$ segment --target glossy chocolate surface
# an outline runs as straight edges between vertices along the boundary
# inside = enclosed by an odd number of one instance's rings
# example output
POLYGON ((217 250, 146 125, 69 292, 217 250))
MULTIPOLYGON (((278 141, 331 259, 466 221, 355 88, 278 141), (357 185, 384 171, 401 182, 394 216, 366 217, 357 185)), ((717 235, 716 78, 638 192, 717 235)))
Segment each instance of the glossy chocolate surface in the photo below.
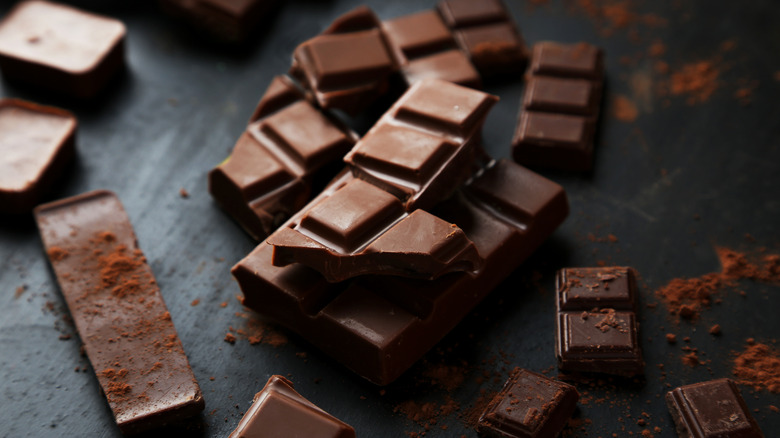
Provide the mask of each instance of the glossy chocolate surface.
POLYGON ((77 123, 75 116, 69 112, 57 108, 39 105, 29 102, 16 99, 1 99, 0 104, 0 212, 13 213, 29 212, 37 202, 64 170, 75 154, 75 142, 77 123))
POLYGON ((560 370, 593 372, 629 376, 644 374, 644 362, 638 336, 638 325, 636 316, 637 296, 635 274, 631 268, 619 267, 598 268, 566 268, 559 271, 556 278, 557 300, 556 353, 560 370))
POLYGON ((523 105, 526 110, 586 116, 593 116, 597 114, 601 95, 601 88, 591 80, 578 78, 561 78, 537 75, 531 75, 527 81, 524 96, 523 105))
POLYGON ((124 64, 124 52, 125 26, 118 20, 82 11, 65 5, 37 0, 20 2, 0 23, 0 68, 6 78, 80 98, 88 98, 97 94, 124 64))
MULTIPOLYGON (((263 243, 234 267, 232 271, 244 293, 244 304, 288 327, 360 375, 377 384, 385 385, 395 380, 448 332, 494 287, 520 264, 562 221, 569 212, 565 193, 560 186, 526 169, 507 161, 497 161, 448 200, 437 205, 430 213, 460 227, 477 248, 485 263, 475 276, 464 273, 452 273, 431 281, 408 279, 391 276, 363 276, 339 283, 329 283, 317 272, 300 264, 278 267, 272 264, 273 247, 263 243), (486 192, 492 193, 490 198, 481 196, 486 192)), ((319 197, 312 201, 311 206, 354 177, 345 172, 319 197)))
POLYGON ((326 109, 339 109, 354 115, 387 91, 391 74, 398 70, 398 62, 392 52, 378 20, 372 11, 366 7, 360 7, 337 18, 325 32, 306 41, 296 48, 293 55, 294 59, 290 74, 300 79, 306 88, 311 90, 319 106, 326 109))
POLYGON ((581 171, 589 170, 592 166, 593 144, 593 138, 595 131, 595 125, 593 120, 587 117, 564 114, 521 110, 521 114, 513 142, 513 157, 518 162, 525 165, 564 170, 581 171))
POLYGON ((438 80, 428 80, 416 84, 393 105, 377 123, 354 147, 344 159, 355 176, 365 180, 399 197, 408 211, 418 208, 428 208, 445 198, 473 173, 472 165, 479 151, 480 132, 485 117, 497 100, 495 96, 438 80))
POLYGON ((396 275, 415 278, 433 279, 450 272, 461 271, 471 272, 481 268, 482 260, 474 245, 458 227, 421 210, 407 214, 398 199, 375 186, 358 179, 353 179, 301 213, 300 220, 280 229, 267 239, 267 243, 274 246, 273 263, 278 267, 298 262, 317 270, 330 282, 342 281, 361 274, 396 275))
POLYGON ((525 68, 528 56, 526 46, 509 13, 503 3, 499 0, 470 1, 466 0, 443 0, 438 5, 438 11, 455 34, 459 45, 482 75, 487 76, 502 75, 520 73, 525 68))
POLYGON ((560 433, 574 412, 579 395, 573 386, 521 368, 516 368, 500 392, 490 402, 480 418, 477 429, 481 436, 501 438, 554 438, 560 433))
POLYGON ((320 438, 355 438, 355 432, 353 428, 332 416, 297 393, 293 387, 292 382, 281 376, 273 375, 269 379, 263 389, 254 396, 253 403, 229 438, 303 437, 320 438))
POLYGON ((133 228, 118 198, 112 192, 96 191, 36 207, 35 215, 44 245, 59 285, 90 361, 120 429, 125 433, 135 433, 195 415, 204 409, 204 401, 153 274, 137 244, 133 228))
POLYGON ((682 386, 666 393, 666 402, 677 429, 680 438, 764 438, 763 434, 756 423, 744 401, 735 383, 728 379, 718 379, 709 381, 682 386))
POLYGON ((265 94, 258 104, 249 124, 237 142, 230 156, 209 173, 209 191, 215 200, 255 239, 261 240, 309 201, 315 179, 325 178, 330 171, 329 167, 337 162, 354 143, 354 134, 338 125, 307 101, 303 92, 287 77, 279 76, 273 80, 265 94))
POLYGON ((548 41, 534 44, 529 74, 536 75, 560 77, 583 78, 599 81, 603 78, 604 74, 603 52, 599 47, 586 43, 564 44, 548 41))

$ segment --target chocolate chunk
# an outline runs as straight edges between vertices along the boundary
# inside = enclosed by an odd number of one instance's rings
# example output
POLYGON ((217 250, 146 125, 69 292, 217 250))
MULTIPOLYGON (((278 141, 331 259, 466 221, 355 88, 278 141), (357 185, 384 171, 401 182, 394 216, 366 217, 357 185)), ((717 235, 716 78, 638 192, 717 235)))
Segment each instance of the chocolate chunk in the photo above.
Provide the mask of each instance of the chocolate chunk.
POLYGON ((531 438, 556 437, 564 427, 574 412, 579 395, 573 386, 554 380, 540 374, 516 367, 500 393, 493 398, 480 418, 477 430, 483 436, 501 438, 531 438))
POLYGON ((675 424, 679 436, 685 438, 714 438, 718 437, 751 438, 763 438, 764 436, 751 414, 734 382, 728 379, 719 379, 683 386, 670 391, 666 395, 666 402, 675 424))
POLYGON ((473 162, 481 150, 479 146, 481 127, 488 112, 498 99, 494 96, 439 80, 428 80, 416 84, 402 96, 344 158, 355 176, 371 183, 399 197, 409 212, 417 208, 428 208, 450 195, 459 185, 473 173, 473 162))
MULTIPOLYGON (((432 280, 407 279, 398 277, 366 275, 338 283, 329 283, 318 272, 300 264, 278 267, 272 265, 273 247, 263 243, 232 269, 244 294, 244 304, 288 327, 360 375, 377 384, 385 385, 396 379, 458 323, 469 311, 538 247, 557 227, 569 212, 565 193, 560 186, 528 170, 507 161, 500 161, 491 165, 446 201, 437 205, 431 213, 451 223, 457 224, 472 241, 485 261, 483 268, 474 275, 458 272, 432 280), (490 192, 492 197, 486 199, 480 194, 490 192)), ((322 199, 353 178, 350 173, 344 173, 311 204, 322 199)))
POLYGON ((474 88, 481 88, 481 79, 478 72, 465 54, 460 51, 452 34, 435 11, 426 11, 408 15, 383 22, 383 27, 390 43, 401 64, 401 72, 409 86, 425 79, 439 79, 474 88))
POLYGON ((36 207, 35 215, 44 245, 61 290, 90 361, 120 429, 125 433, 135 433, 195 415, 204 409, 204 401, 152 272, 138 246, 132 226, 118 198, 112 192, 96 191, 36 207))
POLYGON ((355 114, 369 105, 388 90, 391 75, 397 70, 397 62, 379 25, 379 21, 370 9, 362 7, 347 13, 346 17, 338 18, 328 31, 301 44, 294 50, 291 74, 302 81, 305 87, 311 90, 319 106, 326 109, 339 109, 351 114, 355 114), (374 25, 368 29, 354 30, 370 23, 374 25))
POLYGON ((480 268, 482 260, 473 244, 460 229, 422 210, 406 213, 397 198, 370 184, 354 179, 302 213, 299 220, 279 230, 266 240, 274 246, 273 261, 274 266, 284 266, 297 262, 316 269, 330 282, 337 282, 362 274, 398 275, 407 277, 432 279, 453 271, 474 271, 480 268))
POLYGON ((331 168, 355 142, 355 134, 340 126, 306 100, 304 95, 290 79, 281 76, 274 79, 254 112, 251 122, 239 139, 229 157, 209 173, 209 191, 216 201, 253 237, 258 240, 262 239, 286 220, 309 200, 314 181, 329 174, 331 168))
POLYGON ((263 389, 254 396, 253 403, 229 438, 291 437, 344 438, 355 438, 355 432, 353 428, 324 411, 303 397, 295 391, 291 382, 280 375, 272 375, 263 389))
POLYGON ((499 0, 484 0, 480 1, 462 0, 443 0, 438 5, 438 10, 447 24, 453 31, 462 50, 468 54, 472 62, 483 76, 487 76, 521 72, 525 68, 528 56, 525 44, 503 3, 499 0))
POLYGON ((592 168, 593 145, 603 85, 603 57, 600 49, 585 43, 566 45, 549 42, 543 42, 535 45, 519 120, 513 141, 513 156, 516 161, 525 165, 565 170, 586 171, 592 168))
POLYGON ((27 83, 34 86, 81 98, 89 98, 97 94, 124 65, 124 50, 125 26, 118 20, 86 12, 60 4, 34 0, 20 3, 0 21, 0 68, 7 79, 27 83))
POLYGON ((556 278, 557 298, 556 353, 560 370, 592 372, 630 376, 644 373, 644 363, 638 337, 638 324, 636 320, 637 296, 635 275, 632 268, 618 267, 600 268, 567 268, 559 271, 556 278))
POLYGON ((62 173, 75 154, 75 140, 78 120, 71 113, 57 108, 39 105, 29 102, 16 99, 1 99, 0 104, 0 212, 15 213, 29 212, 53 183, 62 173))
POLYGON ((222 41, 235 43, 243 41, 256 29, 258 25, 278 2, 274 0, 157 0, 162 10, 172 16, 184 20, 194 27, 201 30, 222 41))

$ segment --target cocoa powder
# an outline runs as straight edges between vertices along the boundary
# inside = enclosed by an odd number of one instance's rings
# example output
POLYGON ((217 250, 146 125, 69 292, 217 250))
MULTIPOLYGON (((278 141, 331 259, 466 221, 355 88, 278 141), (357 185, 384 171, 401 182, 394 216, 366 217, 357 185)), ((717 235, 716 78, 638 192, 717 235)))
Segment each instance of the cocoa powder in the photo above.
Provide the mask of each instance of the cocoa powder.
POLYGON ((757 390, 761 390, 765 389, 775 394, 780 393, 780 356, 777 351, 766 344, 762 343, 748 342, 748 344, 743 352, 735 353, 733 373, 738 379, 738 383, 751 386, 757 390))

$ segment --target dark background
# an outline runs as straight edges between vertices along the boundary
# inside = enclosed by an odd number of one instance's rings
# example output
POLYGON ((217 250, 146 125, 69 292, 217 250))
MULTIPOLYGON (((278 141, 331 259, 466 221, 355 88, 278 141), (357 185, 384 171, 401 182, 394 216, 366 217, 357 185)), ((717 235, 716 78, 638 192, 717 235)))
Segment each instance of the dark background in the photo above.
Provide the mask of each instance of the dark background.
MULTIPOLYGON (((241 293, 228 269, 253 248, 254 242, 213 203, 207 192, 206 173, 226 157, 270 79, 288 68, 293 48, 359 2, 355 1, 287 1, 263 24, 247 46, 234 50, 210 43, 159 13, 153 2, 92 0, 70 3, 122 19, 128 27, 127 72, 103 95, 89 103, 73 102, 2 80, 0 94, 65 107, 79 116, 78 159, 46 201, 95 189, 113 189, 123 201, 157 279, 205 397, 206 411, 183 426, 156 432, 161 435, 227 436, 271 374, 287 374, 301 394, 355 428, 359 436, 397 436, 425 430, 398 408, 431 401, 436 409, 449 400, 460 409, 439 418, 425 436, 476 436, 465 420, 481 394, 498 390, 512 368, 518 365, 555 376, 553 274, 561 266, 593 266, 600 262, 634 266, 640 274, 642 303, 641 313, 641 340, 647 363, 645 380, 637 382, 606 379, 577 384, 585 399, 577 414, 583 428, 568 430, 574 436, 602 437, 640 435, 637 419, 643 415, 655 437, 676 436, 662 396, 670 387, 731 375, 733 352, 742 350, 748 337, 774 345, 780 334, 778 286, 740 280, 743 297, 731 288, 718 293, 723 303, 704 310, 697 321, 677 323, 653 292, 676 277, 694 277, 719 270, 716 245, 749 252, 779 253, 780 195, 780 81, 780 6, 774 0, 621 2, 638 16, 584 7, 615 2, 570 1, 528 2, 506 0, 526 40, 588 41, 605 47, 608 79, 593 172, 589 175, 542 172, 567 188, 572 214, 548 242, 416 366, 382 392, 287 331, 288 343, 252 345, 241 335, 234 346, 222 341, 228 330, 257 326, 235 297, 241 293), (704 101, 688 102, 689 95, 663 95, 662 90, 671 77, 655 68, 660 59, 675 73, 691 62, 710 61, 718 73, 716 90, 704 101), (626 96, 640 111, 634 123, 617 120, 612 114, 617 95, 626 96), (680 362, 686 345, 697 349, 705 364, 692 369, 680 362), (647 54, 653 42, 661 42, 667 50, 658 58, 647 54), (714 322, 722 325, 723 335, 715 338, 706 331, 714 322), (432 383, 429 376, 448 370, 444 382, 432 383), (676 346, 664 341, 667 331, 679 335, 676 346), (180 187, 190 192, 188 200, 179 195, 180 187)), ((68 315, 31 217, 0 219, 0 436, 120 436, 92 371, 73 372, 88 365, 75 330, 63 317, 68 315)), ((485 86, 502 98, 489 117, 484 130, 486 148, 496 156, 508 156, 522 89, 521 78, 485 86)), ((768 407, 780 405, 780 396, 742 386, 742 393, 767 437, 780 435, 780 415, 768 407)), ((423 9, 434 2, 368 2, 383 20, 423 9)), ((0 12, 5 13, 13 2, 2 2, 0 12)))

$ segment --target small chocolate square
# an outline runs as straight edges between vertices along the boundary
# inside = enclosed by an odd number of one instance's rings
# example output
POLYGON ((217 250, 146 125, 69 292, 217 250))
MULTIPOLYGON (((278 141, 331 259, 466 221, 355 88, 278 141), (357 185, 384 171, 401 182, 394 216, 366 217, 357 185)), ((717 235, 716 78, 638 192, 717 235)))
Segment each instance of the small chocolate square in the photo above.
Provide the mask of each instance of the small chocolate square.
POLYGON ((440 13, 449 27, 456 28, 471 26, 500 21, 506 21, 508 17, 507 11, 500 0, 443 0, 437 6, 440 13))
POLYGON ((550 112, 555 113, 588 116, 597 116, 601 92, 597 84, 590 80, 575 78, 560 78, 534 75, 530 77, 526 85, 523 103, 525 110, 550 112))
POLYGON ((636 307, 637 286, 634 270, 628 267, 600 267, 598 268, 565 268, 558 271, 556 281, 559 310, 579 310, 605 307, 617 309, 634 311, 636 307))
POLYGON ((585 78, 598 81, 602 79, 604 70, 603 59, 603 54, 600 48, 584 42, 573 44, 563 44, 548 41, 538 43, 534 46, 531 65, 531 74, 564 77, 585 78))
POLYGON ((408 15, 383 22, 385 33, 393 46, 398 48, 403 55, 408 58, 414 58, 426 54, 433 53, 448 47, 454 47, 455 42, 452 34, 435 11, 426 11, 408 15))

